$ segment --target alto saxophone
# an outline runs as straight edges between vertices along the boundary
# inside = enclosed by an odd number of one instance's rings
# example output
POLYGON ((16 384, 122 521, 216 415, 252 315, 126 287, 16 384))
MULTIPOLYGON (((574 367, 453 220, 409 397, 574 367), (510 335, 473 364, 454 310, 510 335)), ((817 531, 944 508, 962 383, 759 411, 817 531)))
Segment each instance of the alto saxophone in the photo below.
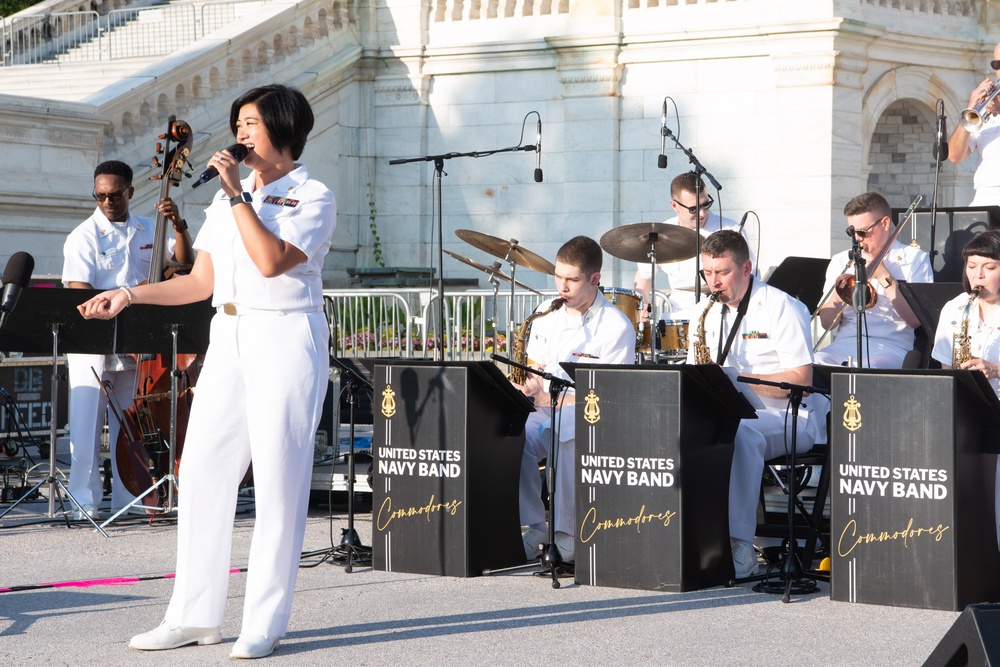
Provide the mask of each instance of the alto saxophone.
POLYGON ((709 303, 700 316, 697 327, 694 345, 694 354, 695 364, 709 364, 713 363, 710 350, 706 343, 705 320, 708 313, 718 298, 718 293, 714 292, 708 296, 709 303))
MULTIPOLYGON (((528 365, 527 350, 527 340, 530 335, 532 324, 535 320, 548 315, 562 307, 565 302, 564 298, 555 298, 547 310, 533 313, 526 318, 517 331, 513 342, 512 361, 522 365, 528 365)), ((526 382, 527 371, 512 365, 508 378, 511 382, 522 385, 526 382)))
POLYGON ((980 292, 980 287, 976 287, 971 291, 969 299, 964 308, 962 321, 959 333, 953 335, 953 345, 952 368, 959 368, 972 357, 971 350, 971 337, 968 331, 969 326, 970 312, 973 304, 980 292))

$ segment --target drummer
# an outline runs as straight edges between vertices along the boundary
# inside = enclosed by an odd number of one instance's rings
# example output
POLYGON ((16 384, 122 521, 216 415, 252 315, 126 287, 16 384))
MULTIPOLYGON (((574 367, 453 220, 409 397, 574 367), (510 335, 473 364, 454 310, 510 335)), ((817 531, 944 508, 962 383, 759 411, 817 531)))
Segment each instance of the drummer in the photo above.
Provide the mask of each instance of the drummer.
MULTIPOLYGON (((671 183, 671 206, 677 217, 666 220, 666 224, 676 224, 693 230, 698 226, 703 237, 721 229, 741 231, 738 224, 711 211, 714 202, 706 190, 704 182, 694 171, 677 175, 671 183), (697 189, 700 193, 700 198, 695 206, 697 189)), ((663 285, 660 278, 656 281, 658 291, 662 288, 669 293, 670 319, 689 319, 688 313, 695 305, 695 279, 696 263, 693 257, 687 260, 658 264, 658 268, 667 276, 667 284, 663 285)), ((652 272, 650 263, 639 263, 634 279, 635 290, 641 294, 646 304, 650 304, 650 293, 652 272)), ((751 260, 756 264, 754 254, 751 250, 751 260)))

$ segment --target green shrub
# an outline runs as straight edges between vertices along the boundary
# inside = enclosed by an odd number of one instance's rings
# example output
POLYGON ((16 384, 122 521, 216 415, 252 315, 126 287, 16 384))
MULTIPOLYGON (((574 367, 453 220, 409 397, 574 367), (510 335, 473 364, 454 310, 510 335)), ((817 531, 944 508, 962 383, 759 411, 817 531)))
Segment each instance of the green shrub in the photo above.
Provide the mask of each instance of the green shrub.
POLYGON ((9 16, 35 4, 35 0, 0 0, 0 16, 9 16))

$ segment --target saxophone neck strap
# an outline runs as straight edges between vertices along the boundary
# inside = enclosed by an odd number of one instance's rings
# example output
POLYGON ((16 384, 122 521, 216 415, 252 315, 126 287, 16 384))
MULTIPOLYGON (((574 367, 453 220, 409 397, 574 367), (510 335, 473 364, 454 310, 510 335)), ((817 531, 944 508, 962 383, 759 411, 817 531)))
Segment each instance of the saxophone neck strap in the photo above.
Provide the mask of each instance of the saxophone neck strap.
MULTIPOLYGON (((724 364, 736 335, 739 329, 740 324, 747 310, 753 285, 753 276, 750 275, 746 291, 737 308, 735 319, 732 324, 724 348, 720 349, 718 356, 717 362, 720 366, 724 364)), ((719 340, 721 345, 722 335, 721 326, 722 318, 728 307, 724 305, 724 309, 720 318, 720 335, 719 340)))

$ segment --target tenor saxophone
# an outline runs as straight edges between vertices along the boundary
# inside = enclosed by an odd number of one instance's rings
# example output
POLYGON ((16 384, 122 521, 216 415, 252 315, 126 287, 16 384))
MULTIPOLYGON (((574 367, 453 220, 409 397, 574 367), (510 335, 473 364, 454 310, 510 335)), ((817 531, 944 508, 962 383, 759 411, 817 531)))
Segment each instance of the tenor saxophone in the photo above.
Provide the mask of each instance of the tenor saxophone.
POLYGON ((713 363, 710 350, 706 343, 705 320, 708 313, 718 298, 718 293, 714 292, 710 294, 708 299, 709 303, 702 313, 699 318, 694 345, 694 356, 695 364, 709 364, 713 363))
POLYGON ((973 304, 980 292, 980 287, 972 288, 969 299, 966 304, 963 311, 963 316, 960 328, 960 332, 953 335, 953 345, 952 368, 959 368, 963 364, 971 359, 971 337, 968 331, 969 326, 970 312, 973 304))
MULTIPOLYGON (((527 317, 518 329, 513 344, 512 361, 522 365, 529 365, 526 348, 532 325, 535 320, 548 315, 561 308, 566 300, 562 298, 555 298, 547 310, 533 313, 527 317)), ((507 378, 512 382, 523 385, 526 380, 527 372, 516 366, 512 366, 507 378)))

